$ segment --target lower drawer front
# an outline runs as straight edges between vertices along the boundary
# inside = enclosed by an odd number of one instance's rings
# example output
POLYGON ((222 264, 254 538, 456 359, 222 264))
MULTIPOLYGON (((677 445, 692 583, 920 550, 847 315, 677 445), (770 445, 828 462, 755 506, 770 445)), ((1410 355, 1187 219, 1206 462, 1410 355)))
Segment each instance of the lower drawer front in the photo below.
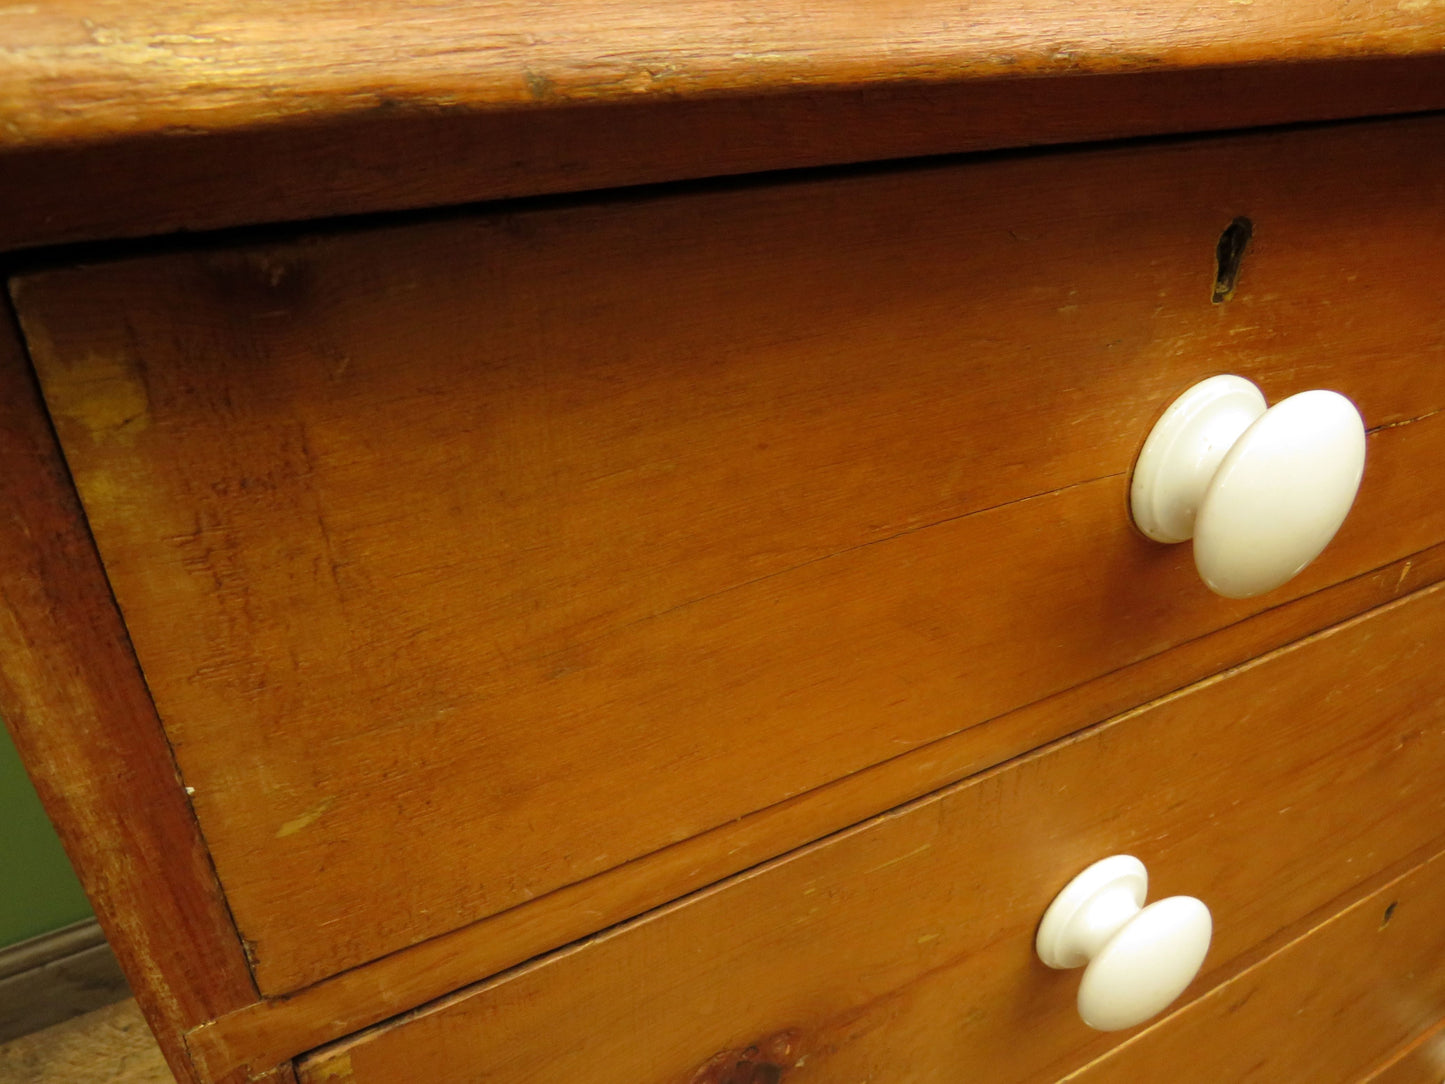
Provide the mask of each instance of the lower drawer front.
POLYGON ((1430 663, 1445 632, 1445 589, 1432 588, 734 879, 311 1056, 301 1064, 303 1083, 393 1084, 396 1080, 693 1084, 751 1081, 953 1081, 981 1076, 993 1082, 1054 1077, 1103 1054, 1120 1039, 1088 1031, 1074 1013, 1078 974, 1048 971, 1033 956, 1034 927, 1051 897, 1078 869, 1112 852, 1136 853, 1151 870, 1150 899, 1184 892, 1202 897, 1214 911, 1215 937, 1198 992, 1225 963, 1435 839, 1445 827, 1445 672, 1430 663))
MULTIPOLYGON (((1445 854, 1437 856, 1386 884, 1228 982, 1067 1079, 1074 1084, 1110 1084, 1122 1081, 1170 1081, 1176 1083, 1307 1081, 1316 1084, 1363 1080, 1395 1049, 1426 1033, 1445 1007, 1445 854)), ((1424 1057, 1412 1050, 1398 1061, 1397 1079, 1423 1079, 1438 1084, 1445 1072, 1438 1064, 1427 1076, 1418 1075, 1424 1057)))

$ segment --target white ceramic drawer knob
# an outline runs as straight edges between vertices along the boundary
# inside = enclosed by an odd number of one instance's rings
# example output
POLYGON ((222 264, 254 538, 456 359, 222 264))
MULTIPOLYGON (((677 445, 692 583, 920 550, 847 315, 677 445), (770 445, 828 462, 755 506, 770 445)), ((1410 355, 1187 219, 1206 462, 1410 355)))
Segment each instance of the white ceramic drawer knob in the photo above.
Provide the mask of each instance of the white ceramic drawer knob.
POLYGON ((1225 374, 1198 383, 1173 402, 1149 434, 1135 466, 1131 490, 1132 515, 1139 530, 1156 541, 1171 543, 1193 539, 1195 564, 1208 588, 1229 598, 1247 598, 1270 591, 1294 577, 1322 551, 1343 523, 1359 488, 1365 457, 1365 428, 1359 412, 1349 400, 1333 391, 1313 390, 1294 395, 1267 409, 1263 395, 1251 381, 1225 374))
POLYGON ((1148 1020, 1172 1003, 1198 974, 1210 945, 1213 924, 1208 908, 1194 897, 1176 896, 1143 906, 1147 891, 1147 870, 1136 857, 1117 855, 1098 861, 1073 879, 1053 901, 1041 921, 1036 938, 1036 952, 1047 966, 1061 970, 1085 966, 1077 1001, 1079 1015, 1088 1026, 1104 1032, 1129 1028, 1148 1020))

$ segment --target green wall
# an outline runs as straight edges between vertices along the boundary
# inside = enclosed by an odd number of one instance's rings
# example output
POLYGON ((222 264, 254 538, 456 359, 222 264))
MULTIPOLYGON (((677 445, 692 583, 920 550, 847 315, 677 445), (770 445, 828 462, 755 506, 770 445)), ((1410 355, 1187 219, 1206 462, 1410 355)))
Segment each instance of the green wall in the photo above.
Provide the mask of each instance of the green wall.
POLYGON ((0 724, 0 948, 88 917, 92 911, 22 766, 7 731, 0 724))

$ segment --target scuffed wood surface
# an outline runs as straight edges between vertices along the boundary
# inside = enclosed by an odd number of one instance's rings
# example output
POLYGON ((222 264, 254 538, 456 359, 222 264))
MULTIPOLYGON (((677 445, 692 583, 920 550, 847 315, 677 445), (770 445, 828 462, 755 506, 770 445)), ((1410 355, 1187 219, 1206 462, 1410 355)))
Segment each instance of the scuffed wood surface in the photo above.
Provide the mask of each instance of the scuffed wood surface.
POLYGON ((256 991, 163 733, 133 654, 7 309, 0 324, 0 644, 0 711, 135 992, 153 1022, 177 1078, 190 1080, 191 1067, 181 1036, 185 1030, 256 1000, 256 991))
POLYGON ((499 912, 1156 654, 1301 594, 1401 559, 1445 538, 1445 475, 1423 470, 1443 428, 1427 416, 1445 406, 1444 320, 1432 271, 1445 261, 1445 121, 1429 120, 963 165, 477 217, 258 248, 173 254, 21 279, 17 294, 57 427, 263 991, 279 994, 499 912), (1241 604, 1214 598, 1199 585, 1187 552, 1142 541, 1124 513, 1128 467, 1157 412, 1183 387, 1222 368, 1256 377, 1272 399, 1318 385, 1353 396, 1377 433, 1359 509, 1322 559, 1283 592, 1241 604), (1217 232, 1239 212, 1256 217, 1256 241, 1233 302, 1209 303, 1217 232))
POLYGON ((565 104, 1025 76, 1431 53, 1445 45, 1445 21, 1431 0, 1291 0, 1284 2, 1149 0, 1140 3, 991 0, 911 0, 891 4, 821 5, 794 0, 696 0, 687 4, 584 0, 551 3, 372 0, 312 0, 277 8, 228 0, 41 0, 0 9, 0 137, 12 146, 133 136, 141 132, 202 131, 369 112, 536 108, 565 104))
POLYGON ((807 91, 753 98, 644 99, 606 110, 586 105, 524 110, 375 110, 301 123, 270 123, 216 131, 171 130, 99 141, 40 144, 0 156, 0 249, 442 205, 692 178, 1021 146, 1445 109, 1445 55, 1396 59, 1167 70, 1061 79, 1021 79, 807 91))
MULTIPOLYGON (((1445 671, 1434 665, 1445 628, 1445 589, 1437 586, 830 839, 303 1060, 302 1084, 388 1084, 409 1074, 447 1084, 541 1084, 572 1079, 597 1084, 714 1084, 741 1079, 718 1069, 754 1057, 760 1079, 798 1083, 878 1080, 1004 1082, 1053 1079, 1128 1037, 1091 1032, 1076 1017, 1078 974, 1050 971, 1033 954, 1035 927, 1052 896, 1079 870, 1109 853, 1134 853, 1149 866, 1151 899, 1184 893, 1200 896, 1214 912, 1215 936, 1195 997, 1230 974, 1230 962, 1388 868, 1438 843, 1445 821, 1445 671)), ((1439 910, 1423 897, 1385 962, 1409 959, 1409 944, 1423 945, 1421 991, 1438 990, 1439 910)), ((1106 1079, 1155 1081, 1169 1075, 1125 1075, 1106 1079)), ((1331 1027, 1326 1012, 1312 1026, 1331 1027)))
POLYGON ((315 2, 286 6, 167 0, 54 0, 0 7, 0 207, 0 249, 452 204, 514 196, 981 149, 1445 109, 1445 21, 1430 0, 1293 0, 1287 2, 1155 0, 1151 4, 943 2, 808 6, 796 0, 754 3, 631 4, 608 0, 565 3, 315 2))

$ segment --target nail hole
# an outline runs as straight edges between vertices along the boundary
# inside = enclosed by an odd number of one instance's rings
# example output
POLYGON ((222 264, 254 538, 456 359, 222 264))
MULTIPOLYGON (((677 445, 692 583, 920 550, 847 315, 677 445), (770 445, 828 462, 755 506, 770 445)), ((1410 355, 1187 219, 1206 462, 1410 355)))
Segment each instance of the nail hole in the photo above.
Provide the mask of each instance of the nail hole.
POLYGON ((1398 901, 1392 901, 1386 908, 1380 926, 1383 929, 1391 920, 1398 904, 1398 901))
POLYGON ((1213 303, 1218 304, 1230 300, 1235 291, 1243 257, 1252 236, 1253 226, 1249 218, 1241 216, 1234 219, 1222 233, 1216 247, 1216 273, 1212 297, 1213 303))

